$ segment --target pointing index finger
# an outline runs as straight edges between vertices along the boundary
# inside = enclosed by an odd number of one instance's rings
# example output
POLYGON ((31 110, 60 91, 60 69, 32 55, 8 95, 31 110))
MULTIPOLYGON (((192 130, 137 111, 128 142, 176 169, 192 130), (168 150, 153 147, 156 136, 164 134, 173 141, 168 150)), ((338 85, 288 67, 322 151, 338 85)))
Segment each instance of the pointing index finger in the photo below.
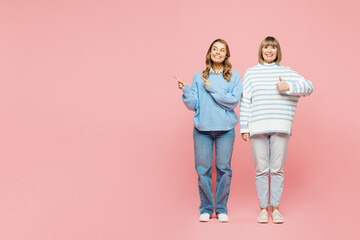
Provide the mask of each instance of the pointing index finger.
POLYGON ((183 82, 178 78, 175 76, 172 77, 177 80, 179 82, 183 84, 185 83, 183 82))
POLYGON ((205 78, 201 76, 201 78, 205 81, 207 81, 207 79, 205 79, 205 78))

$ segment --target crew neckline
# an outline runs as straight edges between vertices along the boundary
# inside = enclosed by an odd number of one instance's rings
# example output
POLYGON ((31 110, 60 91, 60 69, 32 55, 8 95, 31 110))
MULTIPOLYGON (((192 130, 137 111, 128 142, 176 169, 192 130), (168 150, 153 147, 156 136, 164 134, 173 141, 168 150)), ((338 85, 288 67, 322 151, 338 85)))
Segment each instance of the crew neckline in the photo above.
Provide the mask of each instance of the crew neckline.
POLYGON ((268 66, 273 66, 277 64, 275 62, 269 63, 264 63, 266 62, 262 63, 261 65, 268 66))

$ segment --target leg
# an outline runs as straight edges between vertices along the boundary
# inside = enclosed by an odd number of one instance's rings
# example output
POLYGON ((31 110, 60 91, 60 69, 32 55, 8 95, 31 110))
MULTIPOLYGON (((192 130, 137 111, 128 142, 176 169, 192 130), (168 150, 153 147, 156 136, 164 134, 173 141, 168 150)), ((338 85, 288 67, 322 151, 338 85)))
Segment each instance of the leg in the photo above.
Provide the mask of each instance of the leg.
POLYGON ((201 214, 206 213, 212 214, 214 210, 213 209, 212 183, 212 170, 213 148, 213 140, 211 136, 200 132, 194 127, 193 136, 194 140, 195 162, 195 167, 198 177, 198 183, 200 198, 201 203, 199 209, 201 214))
POLYGON ((283 190, 284 176, 284 167, 286 159, 287 153, 288 143, 290 136, 289 134, 281 133, 273 133, 270 137, 270 170, 271 180, 270 189, 271 193, 270 198, 270 205, 274 207, 279 207, 282 194, 283 190))
POLYGON ((268 134, 258 134, 250 137, 252 150, 253 159, 256 171, 255 183, 256 183, 257 194, 259 199, 259 204, 260 208, 267 208, 269 205, 269 138, 268 134))
POLYGON ((233 128, 232 130, 222 133, 215 137, 215 159, 217 174, 217 181, 215 197, 215 212, 218 214, 223 213, 227 213, 227 203, 229 195, 230 190, 230 186, 232 174, 231 163, 231 159, 233 150, 233 146, 235 137, 235 132, 233 128))

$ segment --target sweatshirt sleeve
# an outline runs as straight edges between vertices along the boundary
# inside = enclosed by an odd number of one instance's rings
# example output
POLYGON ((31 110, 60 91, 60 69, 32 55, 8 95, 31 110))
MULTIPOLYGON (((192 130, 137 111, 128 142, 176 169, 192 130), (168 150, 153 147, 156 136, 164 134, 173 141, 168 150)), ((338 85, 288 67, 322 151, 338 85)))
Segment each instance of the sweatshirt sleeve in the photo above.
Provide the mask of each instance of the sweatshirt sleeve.
POLYGON ((187 84, 186 86, 182 88, 183 92, 182 98, 185 105, 189 110, 196 111, 198 107, 198 87, 196 79, 197 76, 195 75, 193 79, 193 81, 191 86, 190 88, 187 84))
POLYGON ((311 81, 307 80, 296 72, 294 70, 293 72, 293 76, 289 77, 289 80, 291 80, 287 82, 289 85, 289 90, 285 92, 286 94, 294 96, 304 96, 302 97, 309 96, 313 91, 313 86, 311 81))
POLYGON ((252 97, 252 91, 250 81, 249 81, 247 73, 245 73, 243 85, 244 86, 242 95, 240 101, 240 133, 248 133, 250 132, 249 127, 249 120, 251 111, 252 97))
POLYGON ((211 95, 218 105, 219 105, 226 110, 231 111, 235 109, 240 99, 240 97, 242 93, 242 84, 240 75, 236 72, 232 72, 233 75, 231 79, 234 83, 233 87, 230 92, 226 92, 226 90, 218 88, 212 84, 209 86, 207 90, 211 95))

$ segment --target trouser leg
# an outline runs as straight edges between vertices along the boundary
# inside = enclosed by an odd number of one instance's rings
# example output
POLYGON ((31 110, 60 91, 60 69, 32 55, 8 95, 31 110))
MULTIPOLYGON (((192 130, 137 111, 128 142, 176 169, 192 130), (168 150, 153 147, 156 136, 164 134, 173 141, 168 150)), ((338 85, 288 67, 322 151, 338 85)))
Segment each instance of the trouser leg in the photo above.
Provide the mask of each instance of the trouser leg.
POLYGON ((288 145, 290 135, 285 133, 275 133, 270 135, 270 174, 271 178, 270 183, 270 205, 277 208, 280 204, 280 200, 282 195, 283 190, 284 178, 284 167, 286 160, 288 145))
POLYGON ((217 181, 215 197, 215 211, 217 214, 222 213, 227 213, 228 209, 227 208, 227 203, 230 191, 231 177, 232 179, 231 159, 233 150, 233 146, 235 137, 235 133, 234 129, 233 129, 215 137, 215 160, 217 175, 217 181))
POLYGON ((213 148, 213 138, 209 135, 203 134, 199 132, 196 128, 194 128, 193 135, 194 143, 195 163, 195 167, 198 177, 198 184, 200 199, 200 205, 199 209, 201 214, 206 213, 212 214, 214 210, 213 209, 212 183, 212 170, 213 148))
POLYGON ((257 193, 259 201, 259 205, 261 208, 265 208, 269 206, 269 167, 270 161, 269 138, 269 134, 256 134, 251 137, 251 144, 253 160, 255 167, 256 172, 255 181, 257 193))

